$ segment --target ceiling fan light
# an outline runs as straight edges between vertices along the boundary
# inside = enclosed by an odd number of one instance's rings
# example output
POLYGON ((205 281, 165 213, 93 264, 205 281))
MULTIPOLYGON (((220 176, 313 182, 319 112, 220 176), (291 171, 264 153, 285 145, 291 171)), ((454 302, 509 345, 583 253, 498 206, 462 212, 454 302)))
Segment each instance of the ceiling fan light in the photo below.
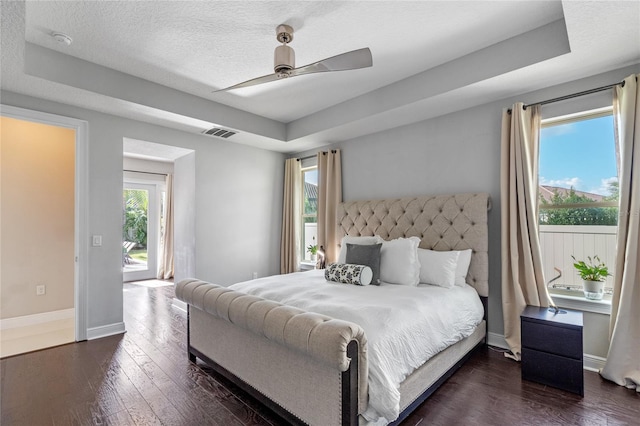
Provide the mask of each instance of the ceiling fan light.
POLYGON ((274 54, 274 70, 277 75, 284 71, 289 71, 295 68, 295 54, 294 50, 290 47, 286 45, 281 45, 276 48, 274 54))

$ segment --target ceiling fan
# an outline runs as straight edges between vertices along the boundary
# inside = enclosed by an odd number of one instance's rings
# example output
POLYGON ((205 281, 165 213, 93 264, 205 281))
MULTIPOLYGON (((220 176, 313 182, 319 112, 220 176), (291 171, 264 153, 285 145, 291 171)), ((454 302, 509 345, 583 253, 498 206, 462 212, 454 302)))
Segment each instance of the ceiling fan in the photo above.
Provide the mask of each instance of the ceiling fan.
POLYGON ((276 47, 274 54, 274 74, 271 74, 248 80, 226 88, 217 90, 214 92, 225 91, 247 87, 270 82, 286 78, 315 73, 349 70, 372 67, 372 56, 369 48, 364 48, 348 52, 321 60, 317 62, 300 67, 295 68, 295 51, 288 45, 293 39, 293 29, 291 26, 282 24, 276 28, 276 38, 283 45, 276 47))

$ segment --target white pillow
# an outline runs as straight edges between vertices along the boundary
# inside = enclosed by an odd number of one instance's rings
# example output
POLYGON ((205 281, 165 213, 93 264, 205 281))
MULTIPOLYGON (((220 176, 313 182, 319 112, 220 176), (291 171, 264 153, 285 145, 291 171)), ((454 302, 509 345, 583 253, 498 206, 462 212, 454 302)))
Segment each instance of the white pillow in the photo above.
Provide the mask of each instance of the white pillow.
POLYGON ((460 253, 459 251, 436 251, 425 249, 418 249, 418 256, 420 264, 420 283, 430 284, 452 289, 456 281, 456 275, 458 260, 460 253))
POLYGON ((382 282, 395 284, 415 286, 419 283, 420 271, 420 263, 418 259, 417 251, 420 240, 417 236, 408 238, 400 238, 389 241, 384 241, 381 249, 380 278, 382 282))
POLYGON ((347 243, 351 244, 366 245, 370 245, 382 243, 385 241, 379 236, 351 236, 347 235, 342 238, 341 242, 341 246, 339 254, 337 263, 346 263, 347 243))
POLYGON ((455 285, 462 286, 466 285, 466 278, 470 264, 472 252, 472 249, 468 249, 459 251, 459 255, 457 263, 456 275, 455 280, 455 285))

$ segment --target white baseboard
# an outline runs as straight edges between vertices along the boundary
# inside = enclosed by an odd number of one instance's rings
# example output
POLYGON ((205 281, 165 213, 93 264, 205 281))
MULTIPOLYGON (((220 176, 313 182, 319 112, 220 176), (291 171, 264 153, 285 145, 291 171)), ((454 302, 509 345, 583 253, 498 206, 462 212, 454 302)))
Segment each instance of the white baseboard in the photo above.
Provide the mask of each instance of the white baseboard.
POLYGON ((125 333, 126 331, 124 322, 115 323, 103 326, 95 327, 87 329, 87 340, 91 340, 114 335, 119 334, 125 333))
POLYGON ((174 298, 173 298, 172 302, 172 306, 176 308, 185 312, 186 314, 187 310, 187 303, 178 299, 174 298))
POLYGON ((500 348, 509 350, 509 347, 503 335, 495 333, 489 332, 487 335, 487 343, 491 346, 499 347, 500 348))
MULTIPOLYGON (((583 369, 595 372, 599 372, 604 366, 606 362, 606 358, 588 354, 584 353, 583 356, 583 369)), ((503 335, 495 333, 489 332, 487 337, 488 345, 493 346, 508 350, 509 347, 503 335)))
POLYGON ((8 318, 0 320, 0 330, 4 330, 16 328, 33 326, 45 323, 73 318, 75 315, 75 308, 70 308, 68 309, 53 311, 30 315, 8 318))
POLYGON ((585 370, 592 371, 598 373, 604 366, 606 362, 606 358, 588 354, 583 354, 583 367, 585 370))

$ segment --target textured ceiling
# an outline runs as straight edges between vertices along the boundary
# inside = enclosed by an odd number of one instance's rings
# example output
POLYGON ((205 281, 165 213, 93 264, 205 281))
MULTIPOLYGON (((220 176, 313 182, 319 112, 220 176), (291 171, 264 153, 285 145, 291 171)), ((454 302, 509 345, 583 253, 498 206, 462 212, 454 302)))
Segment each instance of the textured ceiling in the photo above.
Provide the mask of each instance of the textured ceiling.
POLYGON ((199 133, 209 126, 223 126, 240 132, 229 140, 284 152, 297 152, 334 141, 370 133, 640 62, 640 1, 615 2, 567 1, 316 1, 274 2, 222 1, 199 2, 185 1, 56 1, 2 2, 2 89, 199 133), (276 46, 275 27, 282 22, 293 26, 297 65, 302 65, 354 49, 370 47, 374 65, 368 69, 311 75, 219 94, 211 91, 272 72, 273 51, 276 46), (69 47, 58 44, 50 36, 52 31, 64 32, 75 40, 69 47))
POLYGON ((265 2, 261 1, 169 2, 81 2, 26 2, 26 40, 98 64, 279 121, 288 122, 399 80, 505 39, 562 18, 562 8, 559 2, 443 2, 265 2), (278 43, 275 37, 275 27, 283 22, 292 25, 295 31, 292 46, 296 53, 296 64, 303 65, 357 48, 370 47, 375 68, 328 75, 311 75, 228 93, 210 93, 217 89, 273 72, 273 52, 278 43), (75 39, 71 47, 60 46, 50 36, 51 31, 62 31, 75 39))

